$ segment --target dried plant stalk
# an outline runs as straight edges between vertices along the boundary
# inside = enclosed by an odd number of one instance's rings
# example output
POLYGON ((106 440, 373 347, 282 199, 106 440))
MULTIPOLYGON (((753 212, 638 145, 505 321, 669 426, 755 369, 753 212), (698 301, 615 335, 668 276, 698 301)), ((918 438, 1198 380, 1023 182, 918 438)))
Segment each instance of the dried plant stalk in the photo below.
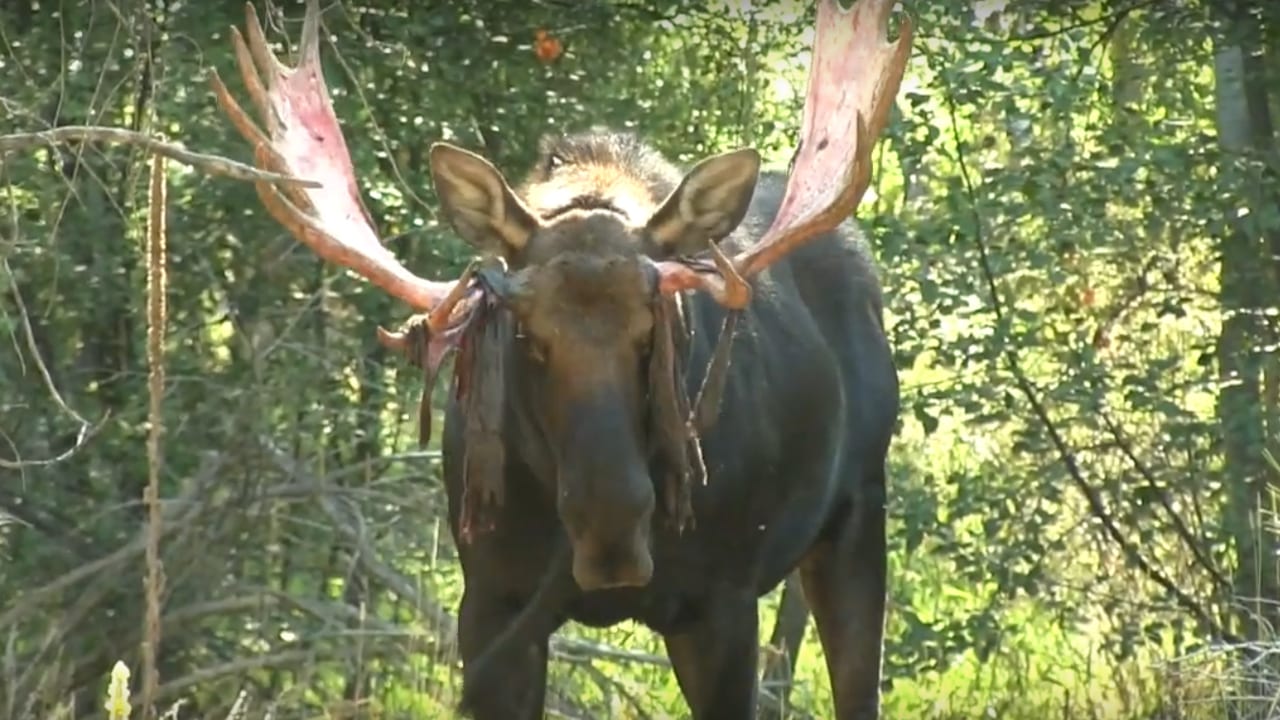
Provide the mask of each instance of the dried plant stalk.
POLYGON ((160 606, 164 583, 164 573, 159 553, 162 530, 161 506, 159 500, 159 482, 162 459, 161 437, 163 432, 162 408, 164 384, 164 338, 167 312, 166 241, 165 214, 166 209, 165 156, 156 152, 152 155, 147 236, 147 355, 149 370, 149 413, 147 447, 148 463, 148 483, 143 497, 148 509, 148 531, 146 537, 145 621, 142 650, 142 681, 141 704, 144 719, 149 720, 156 717, 155 700, 159 683, 157 658, 160 641, 160 606))

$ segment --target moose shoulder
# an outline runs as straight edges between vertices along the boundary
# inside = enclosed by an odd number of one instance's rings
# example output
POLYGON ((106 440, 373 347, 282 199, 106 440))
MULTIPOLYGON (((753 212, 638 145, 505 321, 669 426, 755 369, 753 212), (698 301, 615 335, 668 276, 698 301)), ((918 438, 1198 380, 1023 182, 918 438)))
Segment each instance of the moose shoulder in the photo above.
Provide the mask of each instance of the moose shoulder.
POLYGON ((465 583, 457 630, 464 671, 462 709, 479 720, 535 719, 544 713, 549 637, 568 620, 603 626, 633 617, 660 633, 694 720, 753 718, 757 692, 757 599, 797 568, 828 665, 836 720, 877 719, 886 580, 885 461, 899 409, 898 381, 883 328, 880 284, 863 239, 849 221, 871 179, 871 151, 886 123, 910 53, 911 22, 903 16, 895 42, 886 38, 892 0, 859 0, 847 11, 835 0, 820 0, 798 153, 789 176, 761 175, 759 154, 749 148, 712 156, 682 171, 633 135, 602 130, 548 139, 535 166, 515 188, 489 160, 442 142, 430 150, 431 173, 445 220, 485 258, 453 282, 428 281, 407 269, 382 245, 366 208, 324 81, 319 56, 319 1, 308 0, 296 68, 272 57, 252 6, 246 6, 248 39, 232 28, 238 64, 265 130, 248 116, 214 72, 212 81, 219 104, 255 151, 258 167, 319 181, 310 185, 256 183, 258 194, 272 216, 324 260, 349 268, 420 312, 401 332, 378 331, 380 340, 426 370, 429 389, 448 351, 458 350, 443 436, 445 482, 465 583))

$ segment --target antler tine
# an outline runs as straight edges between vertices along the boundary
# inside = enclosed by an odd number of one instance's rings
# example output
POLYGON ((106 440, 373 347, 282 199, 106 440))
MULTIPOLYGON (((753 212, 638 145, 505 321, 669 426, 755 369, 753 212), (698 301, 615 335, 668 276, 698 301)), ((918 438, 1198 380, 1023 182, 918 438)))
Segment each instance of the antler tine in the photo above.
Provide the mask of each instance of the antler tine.
POLYGON ((807 240, 836 227, 855 211, 871 179, 871 150, 886 124, 902 79, 911 48, 912 23, 909 16, 903 16, 897 41, 887 41, 887 24, 894 0, 858 0, 849 11, 841 8, 837 0, 822 0, 819 6, 802 127, 801 143, 780 209, 772 225, 760 241, 734 258, 734 266, 741 277, 749 277, 807 240))
POLYGON ((449 311, 459 298, 454 296, 448 310, 440 306, 457 283, 426 280, 409 271, 381 243, 360 194, 346 143, 335 115, 323 75, 320 59, 320 9, 318 0, 308 0, 299 46, 297 67, 289 68, 270 51, 252 3, 245 3, 247 39, 233 26, 232 39, 241 76, 266 130, 258 126, 231 95, 215 70, 210 78, 219 105, 243 137, 254 146, 258 167, 319 181, 319 188, 290 187, 281 192, 273 183, 261 182, 255 184, 260 198, 273 217, 324 260, 352 270, 418 310, 441 310, 444 317, 437 322, 447 323, 449 311))
POLYGON ((670 293, 693 288, 699 288, 709 293, 721 304, 731 308, 743 308, 750 302, 751 288, 737 271, 734 266, 715 242, 708 242, 708 249, 713 262, 709 267, 703 262, 692 264, 686 261, 660 261, 655 263, 660 277, 660 291, 670 293))

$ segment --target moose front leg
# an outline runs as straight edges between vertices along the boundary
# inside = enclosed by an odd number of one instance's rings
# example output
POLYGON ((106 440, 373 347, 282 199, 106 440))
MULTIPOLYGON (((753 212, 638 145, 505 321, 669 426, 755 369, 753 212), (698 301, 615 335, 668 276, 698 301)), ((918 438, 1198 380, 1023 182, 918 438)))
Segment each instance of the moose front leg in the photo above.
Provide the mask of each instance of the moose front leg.
POLYGON ((466 680, 459 711, 475 720, 541 720, 544 711, 549 641, 549 637, 529 638, 518 647, 497 657, 485 657, 484 661, 493 666, 480 673, 474 672, 474 667, 509 626, 516 622, 520 613, 495 595, 468 589, 464 593, 459 612, 459 648, 466 680))
POLYGON ((834 519, 830 537, 821 539, 808 553, 800 565, 802 587, 811 610, 826 660, 835 703, 835 720, 877 720, 880 716, 880 688, 887 580, 885 485, 883 460, 871 466, 860 479, 860 496, 834 519))
POLYGON ((664 636, 665 645, 679 685, 690 708, 693 720, 750 720, 755 717, 757 688, 758 621, 756 597, 751 592, 744 591, 723 595, 707 605, 703 617, 680 633, 664 636))

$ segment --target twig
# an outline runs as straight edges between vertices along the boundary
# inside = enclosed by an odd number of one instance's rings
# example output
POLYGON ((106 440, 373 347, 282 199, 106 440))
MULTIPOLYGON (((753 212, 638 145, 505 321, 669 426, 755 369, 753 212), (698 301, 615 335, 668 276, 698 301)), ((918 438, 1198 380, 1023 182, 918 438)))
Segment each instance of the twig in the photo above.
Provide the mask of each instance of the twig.
POLYGON ((166 201, 165 158, 161 154, 152 154, 147 235, 147 359, 150 372, 148 380, 149 402, 147 448, 148 483, 144 492, 144 501, 148 508, 145 560, 145 614, 142 650, 142 683, 141 702, 143 717, 147 720, 155 717, 155 698, 159 682, 156 659, 160 641, 160 601, 164 585, 164 574, 160 557, 160 545, 162 516, 159 495, 160 470, 162 462, 161 437, 163 433, 162 407, 164 387, 164 337, 167 312, 166 241, 165 215, 166 201))
POLYGON ((224 677, 243 675, 253 670, 305 663, 313 659, 315 652, 310 650, 290 650, 270 654, 238 659, 202 668, 182 677, 167 682, 157 690, 157 697, 169 697, 193 687, 204 686, 224 677))
MULTIPOLYGON (((0 615, 0 629, 9 626, 45 606, 44 599, 71 586, 131 559, 145 550, 145 536, 141 533, 131 541, 106 555, 77 567, 42 586, 21 592, 0 615)), ((226 459, 220 455, 213 455, 199 471, 184 494, 177 499, 165 503, 166 533, 194 522, 196 516, 207 511, 207 507, 195 500, 202 495, 216 478, 226 459)))
POLYGON ((1013 35, 1008 38, 1006 42, 1041 40, 1063 35, 1076 30, 1103 23, 1108 23, 1110 27, 1104 34, 1104 40, 1124 18, 1138 10, 1153 6, 1160 0, 1139 0, 1130 5, 1120 8, 1109 14, 1085 20, 1079 20, 1058 28, 1013 35))
POLYGON ((638 697, 620 682, 589 663, 582 666, 585 670, 595 681, 607 700, 612 692, 617 692, 632 707, 629 716, 638 720, 651 720, 651 715, 645 709, 638 697))
POLYGON ((246 181, 278 183, 284 185, 317 188, 322 186, 320 182, 263 170, 220 156, 189 151, 180 144, 166 142, 142 133, 120 128, 93 126, 65 126, 42 131, 0 135, 0 155, 10 151, 23 150, 44 145, 51 145, 80 142, 112 143, 139 146, 149 151, 206 173, 246 181))
POLYGON ((12 297, 17 307, 25 341, 45 385, 58 408, 75 420, 79 425, 75 442, 72 447, 52 458, 32 460, 17 456, 12 460, 0 457, 0 468, 19 470, 27 467, 56 464, 71 457, 104 425, 109 416, 109 410, 97 424, 92 424, 68 405, 61 395, 39 350, 29 313, 13 272, 7 258, 0 258, 0 266, 8 278, 12 297))
MULTIPOLYGON (((95 577, 87 579, 77 591, 66 598, 75 600, 67 607, 62 607, 62 603, 55 603, 53 613, 49 614, 49 603, 40 603, 35 607, 50 624, 46 637, 35 651, 27 653, 24 658, 27 667, 19 683, 19 688, 35 689, 44 681, 50 659, 66 651, 66 641, 84 628, 101 609, 106 598, 121 590, 118 579, 123 575, 119 568, 103 567, 95 577)), ((164 525, 168 548, 185 547, 193 535, 198 535, 198 524, 191 521, 205 509, 200 502, 192 502, 193 506, 174 518, 176 522, 164 525)), ((132 553, 123 560, 131 565, 136 556, 143 554, 146 530, 144 527, 132 543, 132 553)), ((74 660, 73 676, 77 676, 95 665, 95 659, 89 657, 74 660)), ((210 462, 197 481, 206 487, 217 465, 210 462)), ((140 642, 141 632, 125 632, 120 641, 123 645, 140 642)))
MULTIPOLYGON (((1048 437, 1066 471, 1068 478, 1083 496, 1091 514, 1130 563, 1177 601, 1178 605, 1190 613, 1212 634, 1230 642, 1239 638, 1218 624, 1203 606, 1148 560, 1120 529, 1097 489, 1090 484, 1078 462, 1076 454, 1059 431, 1023 369, 1015 346, 1011 344, 1002 351, 1002 356, 1015 384, 1048 437)), ((960 135, 954 98, 947 92, 946 103, 951 121, 951 133, 956 147, 957 165, 965 188, 973 224, 973 234, 978 250, 980 270, 988 290, 996 320, 1001 323, 1005 317, 1002 298, 997 287, 982 229, 982 223, 960 135)))
MULTIPOLYGON (((444 652, 456 652, 456 621, 450 613, 432 598, 424 596, 415 585, 381 560, 378 554, 359 527, 359 520, 351 518, 331 496, 333 488, 328 492, 316 492, 323 510, 329 515, 337 529, 351 545, 355 556, 366 573, 408 602, 427 618, 440 637, 438 644, 444 652)), ((558 659, 573 662, 591 658, 669 667, 669 659, 660 655, 623 650, 606 645, 576 638, 552 637, 551 652, 558 659)), ((296 482, 308 482, 321 488, 329 488, 324 476, 313 474, 298 460, 277 447, 269 438, 262 437, 260 441, 263 450, 279 469, 296 482)))
MULTIPOLYGON (((1095 51, 1101 46, 1106 45, 1118 31, 1122 23, 1132 14, 1136 11, 1155 4, 1155 0, 1144 0, 1117 11, 1107 19, 1107 25, 1097 38, 1089 45, 1084 54, 1084 59, 1091 60, 1095 51)), ((1077 69, 1072 73, 1071 80, 1072 84, 1078 83, 1083 74, 1089 67, 1089 62, 1079 62, 1077 69)))
POLYGON ((1164 489, 1160 487, 1152 472, 1137 455, 1132 443, 1125 432, 1106 410, 1102 409, 1098 414, 1112 436, 1119 450, 1128 459, 1147 486, 1156 496, 1161 506, 1166 512, 1176 533, 1185 544, 1198 564, 1205 569, 1220 589, 1227 591, 1231 590, 1231 583, 1211 559, 1206 556, 1203 549, 1177 511, 1172 506, 1164 489))

